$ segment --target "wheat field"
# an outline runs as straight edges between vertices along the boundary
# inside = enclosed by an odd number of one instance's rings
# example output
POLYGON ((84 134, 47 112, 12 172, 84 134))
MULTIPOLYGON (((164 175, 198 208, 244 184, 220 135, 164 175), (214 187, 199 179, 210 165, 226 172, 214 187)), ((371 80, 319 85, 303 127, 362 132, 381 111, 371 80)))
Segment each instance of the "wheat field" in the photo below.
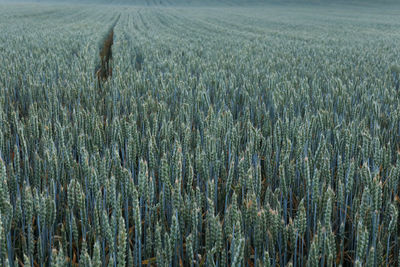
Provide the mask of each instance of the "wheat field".
POLYGON ((292 2, 168 0, 120 1, 84 3, 0 3, 0 266, 111 266, 243 266, 400 266, 400 197, 400 5, 372 3, 300 3, 292 2))

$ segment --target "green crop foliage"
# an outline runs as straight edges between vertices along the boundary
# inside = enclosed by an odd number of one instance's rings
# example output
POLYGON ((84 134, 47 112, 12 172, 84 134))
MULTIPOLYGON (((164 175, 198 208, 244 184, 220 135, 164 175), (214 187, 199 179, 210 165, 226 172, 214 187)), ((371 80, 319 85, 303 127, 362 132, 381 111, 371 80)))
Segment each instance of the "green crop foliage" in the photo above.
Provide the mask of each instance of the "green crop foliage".
POLYGON ((99 266, 103 267, 142 266, 398 266, 400 254, 399 182, 400 176, 400 61, 399 6, 394 4, 377 6, 276 4, 232 1, 232 5, 174 0, 159 4, 140 0, 130 5, 14 4, 0 4, 0 266, 99 266))

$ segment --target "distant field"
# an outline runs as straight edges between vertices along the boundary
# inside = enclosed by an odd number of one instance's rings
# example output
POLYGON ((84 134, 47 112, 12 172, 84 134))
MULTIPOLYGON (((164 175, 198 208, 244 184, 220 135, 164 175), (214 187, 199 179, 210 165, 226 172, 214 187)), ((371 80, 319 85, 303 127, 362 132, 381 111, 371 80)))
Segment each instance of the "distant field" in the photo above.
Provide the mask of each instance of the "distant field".
POLYGON ((164 0, 136 2, 135 6, 119 0, 118 5, 16 4, 0 3, 0 266, 361 266, 398 266, 400 262, 400 197, 400 5, 269 4, 222 1, 217 4, 164 0))

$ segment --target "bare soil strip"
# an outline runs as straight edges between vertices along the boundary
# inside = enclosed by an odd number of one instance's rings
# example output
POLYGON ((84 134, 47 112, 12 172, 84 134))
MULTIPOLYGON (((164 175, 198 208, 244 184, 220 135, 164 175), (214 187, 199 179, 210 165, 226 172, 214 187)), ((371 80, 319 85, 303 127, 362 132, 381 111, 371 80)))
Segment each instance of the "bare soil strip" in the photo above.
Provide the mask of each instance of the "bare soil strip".
POLYGON ((119 16, 113 24, 104 41, 100 49, 99 55, 100 57, 100 64, 96 69, 96 75, 100 85, 101 81, 102 82, 106 81, 108 78, 112 76, 112 48, 114 41, 114 28, 117 23, 119 19, 119 16))

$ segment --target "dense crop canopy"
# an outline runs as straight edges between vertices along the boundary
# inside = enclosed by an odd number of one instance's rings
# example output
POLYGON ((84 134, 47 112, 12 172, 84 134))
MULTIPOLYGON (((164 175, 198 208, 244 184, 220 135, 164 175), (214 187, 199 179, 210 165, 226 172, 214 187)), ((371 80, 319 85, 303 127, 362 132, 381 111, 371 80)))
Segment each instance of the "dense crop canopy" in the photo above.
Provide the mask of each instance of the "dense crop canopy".
POLYGON ((400 254, 399 230, 400 124, 400 49, 400 22, 395 7, 365 7, 360 10, 351 6, 280 6, 187 8, 43 5, 0 5, 0 265, 21 266, 195 266, 334 266, 354 264, 358 266, 398 266, 400 254), (99 81, 95 75, 104 41, 109 35, 113 26, 112 77, 99 81))

